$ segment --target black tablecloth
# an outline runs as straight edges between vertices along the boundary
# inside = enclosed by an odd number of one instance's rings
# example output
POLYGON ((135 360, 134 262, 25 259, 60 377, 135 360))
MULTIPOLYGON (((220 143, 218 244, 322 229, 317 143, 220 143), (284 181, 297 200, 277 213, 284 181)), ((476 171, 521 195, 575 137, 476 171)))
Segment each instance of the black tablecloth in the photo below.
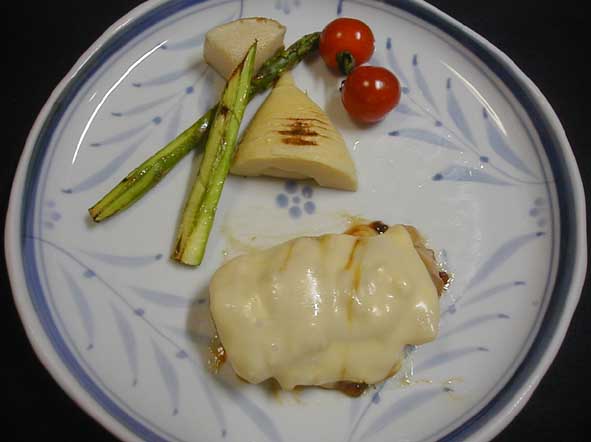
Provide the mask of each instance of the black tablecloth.
MULTIPOLYGON (((556 111, 564 126, 579 164, 587 189, 591 188, 591 160, 589 139, 587 69, 589 50, 586 20, 582 2, 569 1, 561 2, 526 0, 432 0, 433 4, 485 37, 510 56, 539 87, 556 111)), ((2 133, 2 213, 5 214, 13 174, 28 132, 37 114, 53 89, 78 58, 110 24, 141 2, 137 0, 102 1, 57 0, 45 2, 10 2, 12 11, 3 14, 4 29, 9 35, 3 39, 3 103, 5 112, 0 129, 2 133)), ((116 439, 78 408, 75 404, 56 384, 32 351, 14 306, 4 264, 0 274, 2 278, 2 364, 0 370, 5 400, 2 423, 3 440, 28 441, 51 439, 66 441, 110 441, 116 439)), ((591 360, 591 315, 590 290, 586 287, 563 346, 556 360, 522 412, 495 441, 502 442, 523 440, 577 442, 590 439, 583 431, 591 422, 586 406, 590 392, 588 371, 591 360)))

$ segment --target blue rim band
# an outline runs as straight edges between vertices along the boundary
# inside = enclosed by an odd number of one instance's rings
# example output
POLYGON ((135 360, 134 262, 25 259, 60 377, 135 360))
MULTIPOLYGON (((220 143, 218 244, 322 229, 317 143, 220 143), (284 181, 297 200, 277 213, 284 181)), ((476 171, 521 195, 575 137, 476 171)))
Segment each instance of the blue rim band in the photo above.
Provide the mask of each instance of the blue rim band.
POLYGON ((499 393, 479 412, 459 427, 440 440, 440 442, 459 442, 483 427, 489 419, 513 400, 514 394, 527 384, 530 374, 539 363, 559 324, 573 279, 575 266, 575 253, 568 253, 578 242, 576 214, 576 204, 574 198, 574 190, 568 176, 568 168, 564 157, 561 153, 560 142, 553 131, 547 117, 539 107, 537 101, 523 80, 515 76, 512 67, 471 35, 450 23, 444 18, 430 10, 422 8, 410 0, 387 0, 388 4, 404 9, 446 33, 476 55, 508 88, 522 107, 528 110, 528 115, 540 138, 554 177, 558 197, 560 220, 560 242, 558 266, 554 288, 545 314, 542 321, 544 325, 539 331, 526 356, 514 374, 499 393))
MULTIPOLYGON (((568 291, 572 284, 575 266, 575 255, 572 251, 578 242, 574 190, 568 174, 568 166, 561 152, 560 141, 552 129, 551 124, 524 80, 515 76, 512 67, 472 35, 451 23, 443 16, 411 0, 389 0, 388 4, 412 14, 446 33, 475 55, 505 84, 522 107, 528 110, 528 115, 540 138, 554 176, 558 196, 560 219, 560 245, 558 266, 554 289, 543 320, 544 325, 538 333, 525 358, 515 373, 498 394, 478 413, 442 439, 447 442, 462 440, 480 429, 501 409, 514 399, 514 395, 528 382, 529 374, 538 365, 557 329, 566 304, 568 291)), ((31 299, 37 315, 55 350, 72 375, 93 399, 118 422, 144 440, 159 441, 167 440, 140 422, 117 404, 94 382, 89 374, 84 371, 60 334, 43 291, 35 258, 35 243, 29 239, 35 235, 35 201, 39 188, 40 170, 54 133, 66 111, 82 87, 109 58, 139 34, 172 15, 202 2, 204 0, 172 0, 143 14, 114 34, 90 59, 57 99, 41 129, 34 146, 25 181, 21 220, 21 232, 22 262, 31 299)))

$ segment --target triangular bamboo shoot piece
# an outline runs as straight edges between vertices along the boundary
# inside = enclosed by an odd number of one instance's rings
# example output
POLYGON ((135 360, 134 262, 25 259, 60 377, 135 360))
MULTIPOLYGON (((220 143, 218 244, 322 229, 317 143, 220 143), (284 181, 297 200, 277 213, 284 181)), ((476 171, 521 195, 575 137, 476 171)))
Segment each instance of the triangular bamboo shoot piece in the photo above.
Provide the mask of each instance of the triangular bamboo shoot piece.
POLYGON ((298 179, 313 178, 320 186, 353 191, 357 190, 357 178, 354 164, 343 139, 322 109, 311 100, 303 91, 296 87, 290 74, 286 73, 280 79, 254 117, 247 129, 239 146, 231 172, 236 175, 249 176, 265 175, 283 178, 298 179))

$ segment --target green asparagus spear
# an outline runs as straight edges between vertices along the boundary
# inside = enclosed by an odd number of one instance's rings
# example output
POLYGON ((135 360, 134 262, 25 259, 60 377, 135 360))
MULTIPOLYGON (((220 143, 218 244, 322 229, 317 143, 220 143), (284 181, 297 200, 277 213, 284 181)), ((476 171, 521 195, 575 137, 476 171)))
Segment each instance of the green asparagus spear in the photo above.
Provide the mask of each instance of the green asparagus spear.
POLYGON ((95 222, 99 222, 106 219, 131 205, 153 187, 188 153, 200 143, 208 129, 211 120, 217 107, 213 107, 196 122, 154 155, 145 161, 130 173, 115 187, 88 211, 95 222))
MULTIPOLYGON (((116 186, 88 211, 95 222, 100 222, 125 209, 137 201, 153 187, 189 152, 202 144, 217 108, 217 104, 208 111, 196 122, 177 137, 131 172, 116 186)), ((287 49, 279 52, 264 63, 252 80, 250 88, 249 99, 270 87, 277 78, 284 72, 291 69, 303 59, 317 49, 319 40, 319 32, 304 35, 287 49)))
POLYGON ((244 59, 231 76, 223 93, 210 130, 206 144, 204 158, 200 166, 199 173, 184 211, 175 250, 172 257, 188 265, 199 265, 203 258, 208 238, 226 177, 229 171, 231 161, 236 145, 238 133, 244 112, 249 100, 251 80, 253 75, 256 46, 256 41, 248 51, 244 59))
MULTIPOLYGON (((236 78, 232 77, 227 84, 217 111, 213 120, 213 125, 209 132, 204 150, 204 154, 199 167, 199 172, 188 199, 185 206, 178 231, 177 240, 173 254, 174 259, 181 260, 183 251, 196 223, 196 217, 199 211, 208 183, 210 174, 212 170, 218 154, 218 149, 222 141, 225 127, 229 116, 227 112, 221 112, 222 109, 229 109, 234 103, 239 83, 236 78)), ((234 73, 243 71, 243 67, 241 64, 234 73)))

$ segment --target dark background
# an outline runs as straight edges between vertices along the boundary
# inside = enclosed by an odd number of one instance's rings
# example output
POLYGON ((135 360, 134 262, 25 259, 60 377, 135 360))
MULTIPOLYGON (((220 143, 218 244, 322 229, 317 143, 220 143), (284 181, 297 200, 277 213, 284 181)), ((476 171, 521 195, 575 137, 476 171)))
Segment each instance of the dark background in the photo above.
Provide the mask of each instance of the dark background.
MULTIPOLYGON (((587 105, 588 93, 587 81, 589 48, 588 23, 580 1, 495 0, 431 0, 433 4, 482 35, 510 56, 538 86, 554 108, 563 124, 575 154, 587 189, 591 189, 591 164, 587 105)), ((39 2, 10 2, 12 11, 0 6, 8 35, 3 40, 4 109, 9 113, 2 120, 2 163, 1 208, 2 230, 12 178, 27 134, 37 114, 53 89, 80 56, 110 24, 141 2, 137 0, 101 1, 56 0, 39 2)), ((58 440, 65 441, 116 441, 112 436, 77 407, 56 384, 37 359, 28 342, 13 302, 2 252, 0 321, 3 331, 2 365, 0 371, 5 408, 2 414, 2 433, 12 441, 58 440)), ((520 441, 578 442, 591 439, 584 431, 591 422, 587 407, 590 390, 588 372, 591 359, 590 290, 587 284, 562 348, 551 368, 521 413, 495 441, 499 442, 520 441)))

